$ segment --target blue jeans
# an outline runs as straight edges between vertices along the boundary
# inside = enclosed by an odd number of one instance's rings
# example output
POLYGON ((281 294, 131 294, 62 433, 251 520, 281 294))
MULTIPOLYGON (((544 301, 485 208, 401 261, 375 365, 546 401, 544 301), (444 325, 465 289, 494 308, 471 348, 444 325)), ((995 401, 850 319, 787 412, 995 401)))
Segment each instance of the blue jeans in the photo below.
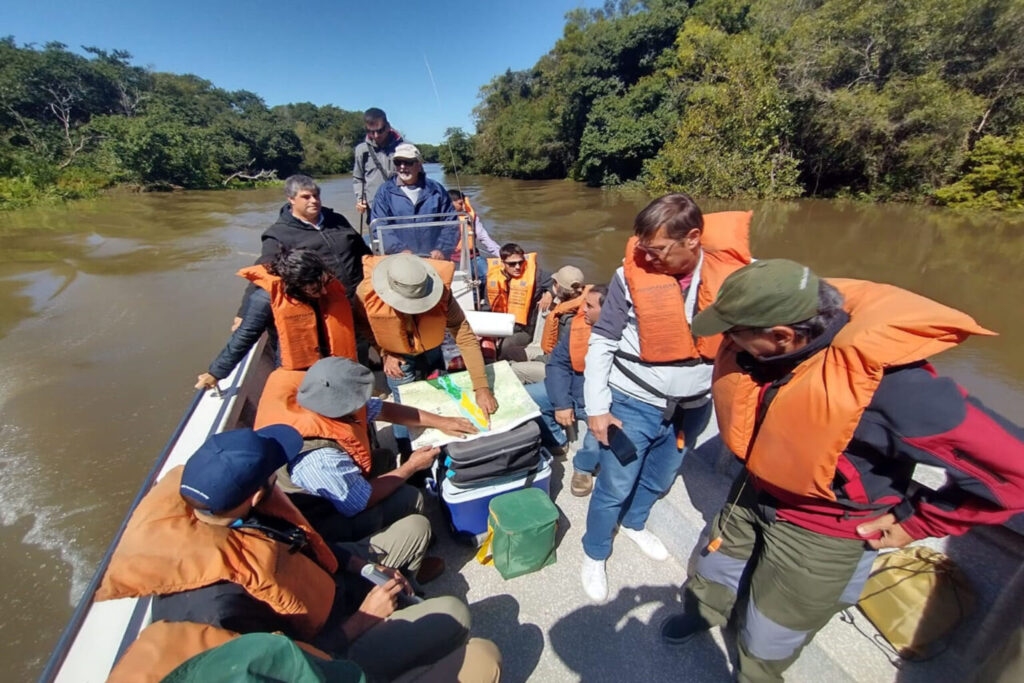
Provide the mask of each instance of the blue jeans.
MULTIPOLYGON (((393 400, 400 402, 399 386, 424 379, 435 370, 444 370, 445 366, 441 347, 436 347, 416 356, 406 355, 400 365, 403 377, 396 379, 385 375, 387 384, 393 395, 393 400)), ((403 440, 407 443, 399 445, 408 448, 409 433, 406 427, 399 425, 393 425, 393 433, 396 440, 403 440)))
POLYGON ((638 458, 624 466, 609 449, 599 443, 600 469, 591 498, 587 518, 587 527, 583 539, 584 552, 592 559, 604 560, 611 554, 612 536, 618 524, 634 530, 643 530, 652 506, 672 485, 688 448, 676 449, 676 425, 680 425, 687 442, 697 438, 710 418, 711 401, 700 407, 684 410, 675 425, 662 419, 663 409, 638 400, 613 389, 611 414, 623 423, 622 430, 636 447, 638 458))
MULTIPOLYGON (((563 427, 554 420, 554 407, 549 399, 544 382, 523 385, 527 392, 541 410, 541 417, 538 421, 541 427, 542 443, 546 446, 563 447, 567 442, 567 437, 563 427)), ((584 438, 583 444, 573 458, 573 465, 575 470, 592 474, 596 472, 599 459, 598 443, 589 430, 584 438)), ((586 415, 582 407, 574 404, 576 418, 586 421, 586 415)))

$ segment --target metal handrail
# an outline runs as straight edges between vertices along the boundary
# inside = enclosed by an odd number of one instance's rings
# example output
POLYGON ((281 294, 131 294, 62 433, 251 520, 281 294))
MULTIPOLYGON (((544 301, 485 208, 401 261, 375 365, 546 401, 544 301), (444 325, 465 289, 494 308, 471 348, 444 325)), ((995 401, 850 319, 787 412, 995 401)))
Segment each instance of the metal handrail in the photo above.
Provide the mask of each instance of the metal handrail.
POLYGON ((386 216, 373 219, 369 224, 370 244, 371 250, 378 255, 384 255, 382 234, 382 230, 397 230, 450 225, 457 222, 459 227, 461 248, 459 256, 459 269, 470 276, 468 280, 473 289, 473 297, 475 304, 479 307, 478 294, 478 287, 484 274, 476 272, 475 259, 471 258, 468 247, 469 237, 475 236, 470 213, 463 211, 451 211, 453 212, 411 215, 405 216, 386 216), (443 219, 441 220, 422 220, 424 219, 443 219))

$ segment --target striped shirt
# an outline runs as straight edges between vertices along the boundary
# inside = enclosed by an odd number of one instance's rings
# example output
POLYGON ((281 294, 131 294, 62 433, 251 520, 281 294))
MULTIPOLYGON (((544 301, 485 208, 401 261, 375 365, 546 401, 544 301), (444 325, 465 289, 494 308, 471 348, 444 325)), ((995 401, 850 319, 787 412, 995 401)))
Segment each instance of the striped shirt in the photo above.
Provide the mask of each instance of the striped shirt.
MULTIPOLYGON (((347 517, 355 516, 366 509, 372 490, 371 486, 350 455, 344 449, 333 447, 322 447, 304 453, 291 469, 290 475, 293 483, 306 491, 329 500, 340 513, 347 517)), ((367 403, 367 424, 371 423, 379 416, 382 406, 381 398, 371 397, 367 403)))

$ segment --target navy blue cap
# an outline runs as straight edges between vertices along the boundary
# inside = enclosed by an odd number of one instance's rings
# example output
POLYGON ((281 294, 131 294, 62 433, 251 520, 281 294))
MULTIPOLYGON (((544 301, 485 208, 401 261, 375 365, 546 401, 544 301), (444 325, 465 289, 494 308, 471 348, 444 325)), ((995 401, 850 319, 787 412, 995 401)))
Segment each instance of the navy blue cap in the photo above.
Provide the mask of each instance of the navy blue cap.
POLYGON ((255 494, 274 472, 284 465, 293 462, 302 449, 303 439, 297 430, 287 425, 270 425, 259 430, 241 429, 224 432, 212 436, 193 454, 184 467, 180 488, 182 494, 202 503, 210 511, 215 513, 233 509, 255 494))

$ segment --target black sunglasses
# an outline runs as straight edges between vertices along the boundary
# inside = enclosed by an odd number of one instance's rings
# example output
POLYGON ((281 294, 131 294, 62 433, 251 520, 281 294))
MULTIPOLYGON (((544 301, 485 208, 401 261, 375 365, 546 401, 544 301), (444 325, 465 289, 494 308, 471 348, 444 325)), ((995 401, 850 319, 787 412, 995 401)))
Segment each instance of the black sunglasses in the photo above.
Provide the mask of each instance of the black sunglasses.
POLYGON ((506 261, 502 262, 508 266, 513 268, 522 266, 525 264, 525 260, 511 261, 506 261))
POLYGON ((396 167, 403 166, 412 166, 416 164, 418 160, 412 159, 413 160, 407 159, 398 159, 394 159, 394 164, 396 167))

